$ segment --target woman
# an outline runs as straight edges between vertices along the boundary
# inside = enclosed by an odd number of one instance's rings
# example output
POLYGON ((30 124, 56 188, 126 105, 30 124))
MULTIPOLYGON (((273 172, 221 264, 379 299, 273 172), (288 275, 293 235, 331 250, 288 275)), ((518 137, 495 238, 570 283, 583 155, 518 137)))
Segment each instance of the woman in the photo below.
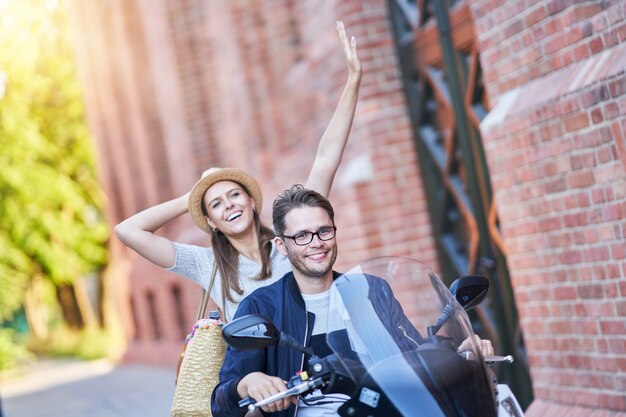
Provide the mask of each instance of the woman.
MULTIPOLYGON (((217 267, 215 282, 211 290, 211 297, 222 311, 225 319, 230 321, 240 301, 257 288, 272 283, 291 270, 288 259, 276 251, 272 241, 274 234, 272 230, 262 224, 259 217, 262 203, 262 194, 256 181, 244 171, 234 168, 211 168, 205 172, 189 193, 145 210, 127 219, 116 226, 115 231, 118 238, 125 244, 153 263, 195 281, 206 289, 210 284, 213 268, 217 267), (208 248, 174 242, 155 233, 162 225, 189 211, 196 224, 211 235, 212 247, 208 248)), ((347 62, 349 76, 336 110, 320 141, 315 159, 305 186, 315 190, 324 196, 328 195, 348 137, 356 106, 361 78, 361 65, 356 52, 356 42, 354 36, 348 41, 342 21, 337 23, 337 29, 347 62)))

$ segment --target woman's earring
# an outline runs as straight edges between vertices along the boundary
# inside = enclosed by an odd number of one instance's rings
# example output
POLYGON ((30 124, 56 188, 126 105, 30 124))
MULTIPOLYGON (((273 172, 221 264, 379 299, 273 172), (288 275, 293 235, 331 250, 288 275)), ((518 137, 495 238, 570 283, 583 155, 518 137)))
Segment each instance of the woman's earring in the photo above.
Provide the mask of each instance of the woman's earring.
POLYGON ((216 235, 219 231, 217 227, 214 227, 213 230, 213 231, 216 235))

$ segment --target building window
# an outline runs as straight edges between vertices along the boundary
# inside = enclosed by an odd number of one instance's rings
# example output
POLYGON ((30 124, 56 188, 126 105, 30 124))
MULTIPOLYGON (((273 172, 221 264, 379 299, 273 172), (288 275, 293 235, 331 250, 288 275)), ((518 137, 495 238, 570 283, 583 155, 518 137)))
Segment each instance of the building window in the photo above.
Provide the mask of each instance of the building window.
POLYGON ((152 327, 154 338, 156 340, 161 340, 162 338, 161 330, 159 325, 159 321, 157 315, 157 310, 156 301, 153 293, 150 290, 146 295, 147 300, 149 309, 149 321, 152 327))
POLYGON ((181 289, 179 285, 172 285, 171 290, 172 297, 173 297, 175 313, 175 318, 179 334, 183 339, 186 337, 188 331, 187 326, 187 321, 185 320, 185 316, 183 307, 182 294, 181 289))
POLYGON ((134 298, 131 295, 130 300, 130 304, 133 323, 134 329, 133 339, 136 341, 142 340, 143 336, 142 328, 140 325, 139 315, 138 312, 137 305, 134 298))

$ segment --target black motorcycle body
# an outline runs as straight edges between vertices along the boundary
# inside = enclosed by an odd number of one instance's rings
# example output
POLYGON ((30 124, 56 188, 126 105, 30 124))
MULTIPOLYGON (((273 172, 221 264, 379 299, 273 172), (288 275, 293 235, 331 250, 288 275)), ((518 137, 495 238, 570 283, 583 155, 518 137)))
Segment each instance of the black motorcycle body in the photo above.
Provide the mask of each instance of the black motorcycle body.
POLYGON ((387 257, 370 260, 357 266, 336 279, 331 288, 329 305, 327 342, 333 354, 321 359, 280 331, 263 316, 246 316, 236 320, 224 327, 224 339, 236 349, 261 348, 272 344, 283 343, 312 355, 304 376, 299 374, 289 381, 288 390, 257 403, 251 398, 240 403, 251 410, 288 395, 304 395, 318 389, 323 393, 343 393, 350 397, 336 410, 340 416, 372 416, 485 417, 524 416, 515 399, 507 399, 507 407, 502 407, 497 398, 497 384, 485 362, 510 359, 510 357, 495 357, 483 358, 465 310, 479 305, 488 291, 489 281, 481 276, 461 277, 448 289, 434 272, 425 265, 407 258, 387 257))

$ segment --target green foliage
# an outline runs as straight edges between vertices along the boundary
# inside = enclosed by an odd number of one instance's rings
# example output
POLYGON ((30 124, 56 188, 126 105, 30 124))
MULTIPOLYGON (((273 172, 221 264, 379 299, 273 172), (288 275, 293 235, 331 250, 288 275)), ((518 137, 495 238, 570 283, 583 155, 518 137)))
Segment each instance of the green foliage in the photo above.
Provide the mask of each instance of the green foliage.
POLYGON ((0 147, 0 277, 0 322, 9 318, 22 303, 25 289, 31 276, 38 274, 57 284, 72 282, 75 277, 97 270, 103 266, 107 258, 106 244, 108 229, 102 218, 103 195, 96 179, 92 145, 86 125, 81 93, 76 76, 65 11, 60 2, 35 0, 8 0, 0 3, 0 147))
POLYGON ((23 251, 18 250, 8 239, 6 233, 0 232, 0 321, 5 320, 11 320, 15 311, 21 306, 26 287, 31 269, 30 261, 23 251))
POLYGON ((11 368, 17 364, 30 359, 32 355, 22 344, 17 341, 17 336, 15 331, 11 329, 0 328, 0 371, 11 368))
POLYGON ((110 329, 88 328, 81 330, 73 330, 63 326, 56 327, 47 340, 29 344, 29 349, 37 355, 51 357, 77 357, 87 360, 107 357, 113 360, 117 360, 124 343, 123 333, 110 329))

